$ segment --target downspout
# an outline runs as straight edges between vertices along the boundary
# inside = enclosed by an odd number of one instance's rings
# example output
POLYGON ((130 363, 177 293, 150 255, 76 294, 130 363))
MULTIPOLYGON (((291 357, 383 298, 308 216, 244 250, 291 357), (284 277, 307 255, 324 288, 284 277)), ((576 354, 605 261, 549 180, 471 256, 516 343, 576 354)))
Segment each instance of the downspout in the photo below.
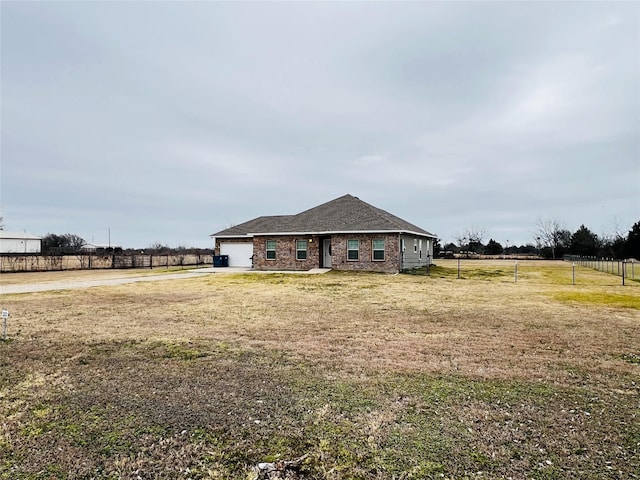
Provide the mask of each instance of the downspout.
POLYGON ((401 236, 401 232, 400 231, 398 235, 399 257, 399 267, 398 272, 402 272, 403 262, 402 240, 401 236))

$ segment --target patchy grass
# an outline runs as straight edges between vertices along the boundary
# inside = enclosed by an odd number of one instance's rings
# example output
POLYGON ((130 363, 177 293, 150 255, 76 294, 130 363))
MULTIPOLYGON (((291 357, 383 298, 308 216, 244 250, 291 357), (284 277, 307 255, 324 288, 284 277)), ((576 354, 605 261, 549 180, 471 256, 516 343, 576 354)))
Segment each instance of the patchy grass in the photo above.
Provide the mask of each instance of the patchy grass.
POLYGON ((628 308, 640 310, 640 297, 632 294, 627 294, 604 292, 559 292, 554 294, 555 299, 566 302, 574 302, 586 304, 628 308))
POLYGON ((497 263, 494 274, 475 273, 460 280, 448 274, 439 276, 361 274, 295 275, 213 275, 201 278, 70 291, 4 296, 12 314, 9 332, 12 341, 0 344, 0 479, 146 478, 253 478, 252 468, 256 463, 306 457, 296 478, 320 479, 503 478, 637 478, 640 467, 639 369, 640 319, 634 302, 640 297, 640 287, 603 285, 599 276, 590 284, 560 287, 553 279, 562 264, 525 268, 522 283, 509 281, 506 266, 497 263), (566 293, 630 297, 623 302, 585 302, 561 297, 566 293))

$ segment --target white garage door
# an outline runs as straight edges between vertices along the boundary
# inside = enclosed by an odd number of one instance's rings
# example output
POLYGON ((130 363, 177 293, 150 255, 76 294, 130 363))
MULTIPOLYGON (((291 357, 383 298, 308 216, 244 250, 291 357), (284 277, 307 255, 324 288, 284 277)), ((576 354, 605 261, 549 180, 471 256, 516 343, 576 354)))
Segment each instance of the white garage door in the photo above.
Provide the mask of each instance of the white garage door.
POLYGON ((253 254, 253 243, 241 243, 221 242, 220 247, 220 255, 229 255, 229 261, 228 265, 231 267, 252 267, 252 262, 251 258, 253 254))

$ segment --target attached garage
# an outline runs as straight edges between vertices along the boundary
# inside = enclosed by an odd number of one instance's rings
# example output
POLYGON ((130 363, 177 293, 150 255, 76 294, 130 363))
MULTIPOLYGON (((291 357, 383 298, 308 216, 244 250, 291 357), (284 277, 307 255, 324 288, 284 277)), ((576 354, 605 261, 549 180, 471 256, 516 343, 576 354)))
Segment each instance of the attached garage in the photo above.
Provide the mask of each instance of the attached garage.
POLYGON ((256 270, 284 270, 297 271, 321 268, 349 271, 369 271, 393 273, 424 267, 430 264, 433 257, 433 243, 438 237, 415 225, 350 195, 346 195, 293 215, 279 215, 261 216, 213 234, 215 252, 228 257, 230 266, 250 267, 256 270))
POLYGON ((252 267, 253 242, 244 242, 240 243, 236 242, 228 242, 222 241, 220 244, 220 255, 228 255, 229 259, 228 266, 233 267, 252 267))

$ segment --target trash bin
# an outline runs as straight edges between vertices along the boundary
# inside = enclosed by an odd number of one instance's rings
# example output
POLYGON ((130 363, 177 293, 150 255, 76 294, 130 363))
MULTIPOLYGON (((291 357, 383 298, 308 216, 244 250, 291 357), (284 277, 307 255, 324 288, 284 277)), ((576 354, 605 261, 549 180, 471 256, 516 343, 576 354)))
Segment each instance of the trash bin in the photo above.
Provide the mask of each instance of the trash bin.
POLYGON ((214 255, 213 258, 213 266, 216 267, 228 267, 228 255, 214 255))

